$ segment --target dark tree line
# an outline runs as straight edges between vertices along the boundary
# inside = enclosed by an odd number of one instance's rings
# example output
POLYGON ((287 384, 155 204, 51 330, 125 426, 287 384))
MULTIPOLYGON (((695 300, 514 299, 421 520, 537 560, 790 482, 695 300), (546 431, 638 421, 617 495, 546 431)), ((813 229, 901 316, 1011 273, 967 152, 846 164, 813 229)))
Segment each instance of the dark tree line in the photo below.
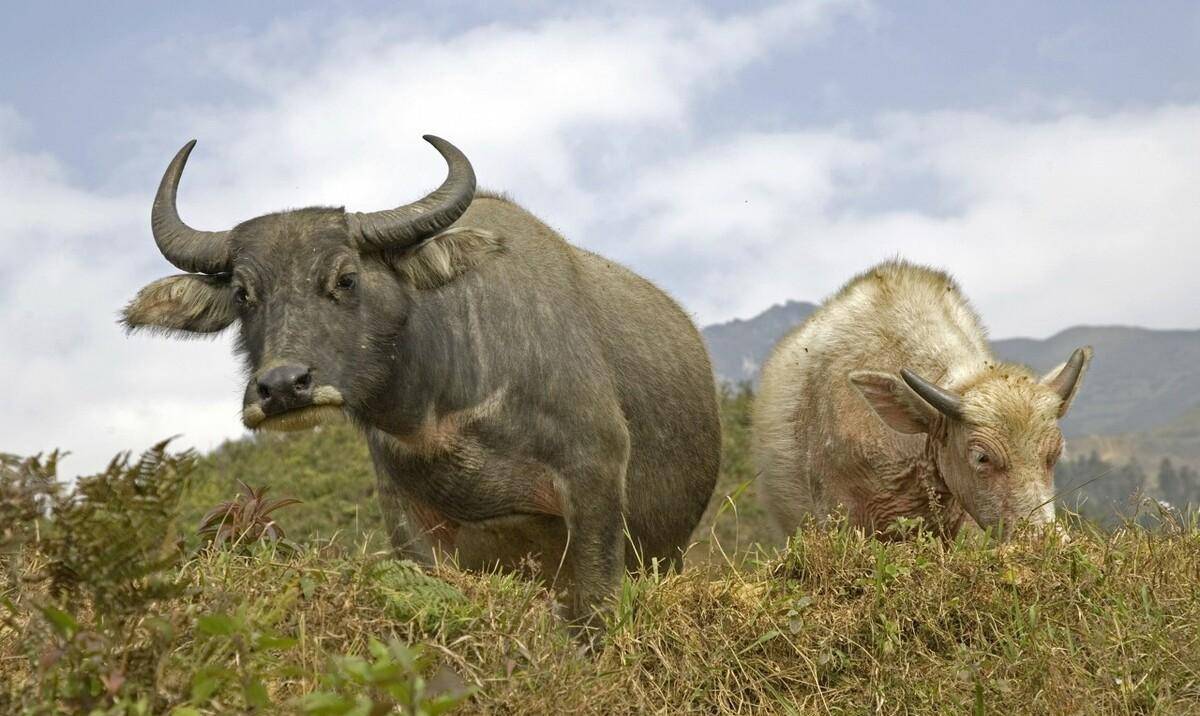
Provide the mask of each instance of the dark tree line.
POLYGON ((1055 475, 1056 487, 1060 495, 1060 502, 1093 518, 1108 518, 1131 513, 1141 497, 1151 497, 1183 510, 1200 506, 1200 472, 1188 465, 1175 465, 1168 457, 1162 460, 1152 482, 1139 461, 1131 460, 1121 466, 1101 459, 1095 450, 1088 455, 1061 461, 1056 468, 1055 475))
POLYGON ((1164 458, 1160 464, 1157 485, 1160 498, 1178 507, 1200 503, 1200 472, 1188 465, 1175 466, 1169 458, 1164 458))

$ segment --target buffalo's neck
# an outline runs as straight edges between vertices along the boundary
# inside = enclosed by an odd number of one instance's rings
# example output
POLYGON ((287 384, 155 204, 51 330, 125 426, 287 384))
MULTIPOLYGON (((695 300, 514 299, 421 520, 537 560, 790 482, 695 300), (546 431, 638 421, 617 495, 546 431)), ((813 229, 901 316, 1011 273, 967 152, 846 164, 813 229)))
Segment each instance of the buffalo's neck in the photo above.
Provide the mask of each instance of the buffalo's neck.
POLYGON ((922 518, 927 526, 942 536, 951 537, 956 534, 963 520, 964 511, 941 477, 936 460, 924 455, 903 459, 876 469, 876 488, 880 491, 865 502, 866 521, 883 534, 897 517, 922 518))
POLYGON ((474 300, 474 292, 447 287, 441 290, 423 291, 417 297, 414 308, 398 333, 390 357, 391 371, 387 382, 372 399, 367 422, 388 434, 403 437, 420 431, 430 419, 457 412, 476 404, 487 395, 488 383, 484 363, 486 354, 485 337, 478 331, 480 307, 474 300))

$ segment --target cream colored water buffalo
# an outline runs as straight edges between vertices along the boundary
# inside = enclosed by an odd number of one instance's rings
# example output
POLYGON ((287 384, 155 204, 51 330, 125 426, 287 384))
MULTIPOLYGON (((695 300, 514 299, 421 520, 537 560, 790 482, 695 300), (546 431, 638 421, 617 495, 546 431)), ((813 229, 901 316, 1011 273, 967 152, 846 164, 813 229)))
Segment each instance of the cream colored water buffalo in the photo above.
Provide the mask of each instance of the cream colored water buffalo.
POLYGON ((890 261, 856 276, 802 324, 779 342, 765 366, 753 422, 754 454, 764 482, 764 505, 777 528, 790 535, 808 514, 820 519, 843 505, 851 524, 881 535, 898 517, 921 517, 945 535, 955 535, 969 514, 979 526, 1002 531, 1024 521, 1040 525, 1054 520, 1053 469, 1064 443, 1057 421, 1066 414, 1092 356, 1091 347, 1078 348, 1064 365, 1039 378, 1021 366, 998 362, 991 352, 978 316, 946 273, 900 261, 890 261))

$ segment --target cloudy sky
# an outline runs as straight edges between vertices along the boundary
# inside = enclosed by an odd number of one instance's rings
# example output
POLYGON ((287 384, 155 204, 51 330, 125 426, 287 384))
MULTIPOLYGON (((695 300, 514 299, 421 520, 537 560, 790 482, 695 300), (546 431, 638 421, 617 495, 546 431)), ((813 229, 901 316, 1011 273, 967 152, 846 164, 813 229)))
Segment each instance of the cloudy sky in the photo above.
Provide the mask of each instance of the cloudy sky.
POLYGON ((25 454, 60 446, 74 451, 66 472, 93 471, 118 449, 138 449, 172 433, 203 450, 239 433, 241 380, 226 338, 188 342, 122 334, 114 322, 119 308, 143 283, 173 271, 152 244, 148 220, 152 194, 166 162, 186 139, 200 140, 181 188, 181 213, 194 226, 218 230, 260 213, 309 204, 344 204, 352 210, 377 209, 413 199, 441 181, 444 165, 419 136, 430 131, 451 139, 472 158, 482 185, 508 192, 575 242, 623 262, 669 289, 702 324, 748 316, 789 298, 818 301, 868 264, 897 254, 948 268, 957 275, 996 336, 1047 336, 1073 324, 1130 324, 1166 328, 1200 328, 1200 5, 1194 2, 839 2, 589 3, 587 10, 548 2, 290 2, 131 3, 13 3, 0 26, 0 314, 0 373, 8 383, 0 416, 0 451, 25 454))

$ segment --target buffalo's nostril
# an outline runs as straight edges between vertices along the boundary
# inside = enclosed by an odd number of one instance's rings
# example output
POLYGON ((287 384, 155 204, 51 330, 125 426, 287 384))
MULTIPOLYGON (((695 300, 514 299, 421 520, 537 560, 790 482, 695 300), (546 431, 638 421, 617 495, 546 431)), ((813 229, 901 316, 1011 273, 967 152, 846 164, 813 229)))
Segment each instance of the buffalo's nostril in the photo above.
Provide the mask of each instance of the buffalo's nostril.
POLYGON ((272 414, 307 405, 311 399, 311 393, 313 381, 310 369, 303 366, 285 365, 272 368, 261 375, 256 382, 256 390, 266 414, 272 414))

